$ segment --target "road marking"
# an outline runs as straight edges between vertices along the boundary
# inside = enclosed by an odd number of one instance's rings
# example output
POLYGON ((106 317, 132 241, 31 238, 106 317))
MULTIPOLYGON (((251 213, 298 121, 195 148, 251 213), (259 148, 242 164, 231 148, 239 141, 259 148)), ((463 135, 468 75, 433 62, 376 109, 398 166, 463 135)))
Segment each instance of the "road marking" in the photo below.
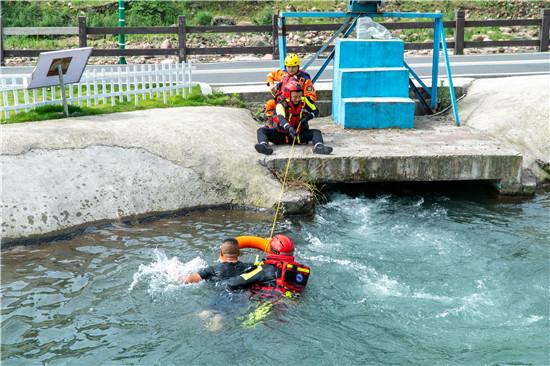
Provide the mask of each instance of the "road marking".
MULTIPOLYGON (((536 72, 518 72, 512 73, 508 72, 500 73, 460 73, 462 74, 453 73, 453 79, 460 77, 476 77, 480 78, 484 77, 513 76, 543 75, 550 75, 550 71, 542 71, 536 72)), ((265 85, 265 82, 242 82, 240 83, 210 83, 209 85, 215 87, 238 86, 246 86, 261 85, 265 85)), ((319 79, 316 83, 328 82, 332 82, 332 79, 319 79)), ((431 75, 426 75, 421 77, 424 80, 429 82, 431 78, 431 75)), ((446 74, 444 75, 440 75, 439 79, 447 79, 446 74)))
MULTIPOLYGON (((525 65, 548 64, 550 71, 550 59, 546 60, 514 60, 496 61, 498 62, 490 61, 466 62, 451 62, 451 67, 470 66, 493 66, 516 65, 525 65)), ((227 73, 232 74, 236 73, 240 74, 249 73, 258 73, 263 72, 268 73, 274 70, 274 68, 250 68, 246 69, 228 69, 206 70, 195 70, 192 75, 220 74, 227 73)), ((407 65, 413 68, 428 67, 432 66, 431 61, 426 63, 412 63, 407 65)), ((315 66, 308 69, 308 71, 315 71, 320 69, 320 66, 315 66)), ((327 66, 326 71, 334 69, 332 66, 327 66)), ((440 68, 445 66, 444 62, 440 62, 439 64, 440 68)))

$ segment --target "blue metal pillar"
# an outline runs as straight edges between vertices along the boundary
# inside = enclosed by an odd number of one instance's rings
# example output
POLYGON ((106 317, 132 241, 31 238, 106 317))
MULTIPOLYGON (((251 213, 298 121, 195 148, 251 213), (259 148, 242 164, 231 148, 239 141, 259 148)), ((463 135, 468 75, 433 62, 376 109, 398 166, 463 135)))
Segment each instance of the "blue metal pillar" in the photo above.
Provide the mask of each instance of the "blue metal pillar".
POLYGON ((432 70, 432 74, 431 97, 431 106, 433 110, 437 107, 438 97, 438 79, 440 40, 441 33, 440 29, 441 25, 441 17, 434 19, 434 43, 433 47, 432 70))
MULTIPOLYGON (((460 126, 460 123, 458 114, 457 105, 452 77, 448 52, 444 30, 443 24, 440 27, 442 43, 444 54, 446 68, 449 85, 449 89, 451 98, 453 111, 455 120, 457 126, 460 126)), ((442 23, 442 19, 440 19, 437 21, 442 23)))
POLYGON ((285 69, 284 62, 285 57, 286 59, 286 24, 285 17, 281 14, 279 17, 278 21, 278 25, 280 30, 278 37, 279 53, 280 69, 283 70, 285 69))

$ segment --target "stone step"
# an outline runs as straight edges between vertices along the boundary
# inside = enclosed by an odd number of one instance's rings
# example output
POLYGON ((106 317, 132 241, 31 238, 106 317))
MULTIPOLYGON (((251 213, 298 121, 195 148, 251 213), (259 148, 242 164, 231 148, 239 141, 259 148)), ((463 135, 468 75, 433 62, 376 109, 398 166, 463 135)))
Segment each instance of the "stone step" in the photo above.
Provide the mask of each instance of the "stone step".
POLYGON ((339 114, 334 116, 335 121, 345 128, 390 128, 394 127, 401 128, 414 128, 414 117, 415 103, 411 98, 389 97, 363 97, 361 98, 341 98, 340 103, 339 114))
POLYGON ((336 116, 339 114, 340 103, 340 99, 345 98, 368 97, 399 97, 404 98, 409 95, 409 88, 408 84, 409 71, 404 67, 383 68, 380 67, 376 68, 351 68, 339 69, 338 74, 334 77, 342 82, 333 84, 334 89, 333 94, 332 114, 336 116))
POLYGON ((358 68, 340 69, 339 71, 341 78, 341 87, 334 91, 334 95, 341 98, 352 97, 407 97, 409 93, 409 71, 404 67, 395 67, 391 68, 358 68))
POLYGON ((404 67, 404 42, 398 39, 384 40, 370 40, 348 39, 338 39, 336 46, 335 56, 334 60, 339 60, 337 64, 339 66, 333 70, 337 73, 337 68, 354 68, 377 67, 404 67), (383 55, 383 57, 373 57, 373 55, 383 55))

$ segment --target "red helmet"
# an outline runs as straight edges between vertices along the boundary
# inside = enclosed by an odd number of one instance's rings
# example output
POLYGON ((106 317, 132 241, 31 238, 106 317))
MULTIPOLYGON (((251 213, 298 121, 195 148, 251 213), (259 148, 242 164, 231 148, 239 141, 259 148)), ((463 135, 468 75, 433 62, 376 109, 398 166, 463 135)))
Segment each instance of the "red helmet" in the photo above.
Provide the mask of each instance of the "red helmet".
POLYGON ((290 98, 291 94, 291 92, 295 91, 296 92, 303 92, 303 88, 299 81, 294 78, 293 78, 284 83, 282 90, 283 95, 286 99, 290 98))
POLYGON ((292 239, 284 235, 278 234, 273 237, 270 242, 270 252, 274 254, 281 255, 293 255, 294 249, 294 244, 292 239))

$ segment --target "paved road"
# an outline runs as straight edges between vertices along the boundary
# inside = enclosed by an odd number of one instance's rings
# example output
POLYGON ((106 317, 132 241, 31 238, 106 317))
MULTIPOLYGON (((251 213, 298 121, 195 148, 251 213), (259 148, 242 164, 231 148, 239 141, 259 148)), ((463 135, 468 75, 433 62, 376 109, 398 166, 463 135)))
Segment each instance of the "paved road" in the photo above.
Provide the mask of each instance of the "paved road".
MULTIPOLYGON (((451 56, 451 61, 453 77, 473 77, 477 78, 511 76, 515 75, 550 74, 550 52, 543 53, 492 54, 482 55, 473 55, 451 56)), ((242 61, 195 64, 196 68, 193 74, 194 81, 206 82, 214 86, 244 85, 263 84, 267 73, 278 67, 278 61, 266 60, 257 60, 253 61, 242 61)), ((431 77, 431 56, 413 56, 405 58, 407 62, 420 77, 431 77)), ((0 74, 28 74, 32 71, 32 67, 4 67, 0 69, 0 74)), ((332 77, 332 66, 329 65, 319 80, 328 82, 332 77)), ((322 61, 318 60, 307 70, 313 75, 317 72, 322 61)), ((443 59, 440 58, 440 75, 446 75, 443 59)))
MULTIPOLYGON (((550 53, 526 53, 522 54, 478 55, 451 56, 451 61, 453 77, 493 77, 550 73, 550 53)), ((206 82, 215 86, 260 84, 264 82, 266 74, 278 66, 278 61, 243 61, 235 62, 196 65, 197 69, 194 73, 195 80, 206 82)), ((420 77, 431 77, 432 58, 427 56, 406 57, 406 61, 420 77)), ((332 77, 332 66, 329 65, 319 80, 328 82, 332 77)), ((322 61, 318 61, 307 70, 313 75, 317 72, 322 61)), ((444 63, 440 62, 440 75, 446 75, 444 63)))

